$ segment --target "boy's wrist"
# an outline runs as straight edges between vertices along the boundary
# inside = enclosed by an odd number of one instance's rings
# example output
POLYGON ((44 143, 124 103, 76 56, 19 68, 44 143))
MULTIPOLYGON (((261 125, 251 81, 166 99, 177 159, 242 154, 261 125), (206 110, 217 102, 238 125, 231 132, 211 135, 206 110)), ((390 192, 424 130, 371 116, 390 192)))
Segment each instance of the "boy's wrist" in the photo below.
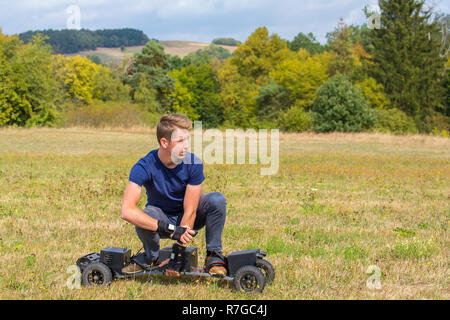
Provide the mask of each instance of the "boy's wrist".
POLYGON ((169 236, 174 232, 176 228, 175 225, 169 223, 163 220, 158 220, 157 226, 157 230, 155 230, 159 233, 165 234, 169 236))

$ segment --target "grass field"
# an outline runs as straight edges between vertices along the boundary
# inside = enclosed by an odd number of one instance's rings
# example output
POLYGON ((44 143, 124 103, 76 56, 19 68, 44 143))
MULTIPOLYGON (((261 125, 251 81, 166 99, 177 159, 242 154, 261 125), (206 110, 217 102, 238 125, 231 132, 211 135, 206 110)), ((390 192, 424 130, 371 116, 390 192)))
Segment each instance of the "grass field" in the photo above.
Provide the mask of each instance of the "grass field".
MULTIPOLYGON (((79 55, 83 56, 96 55, 100 58, 102 62, 106 64, 111 63, 120 63, 125 59, 130 57, 134 54, 140 52, 144 46, 133 46, 131 47, 126 47, 126 49, 123 53, 120 48, 108 48, 100 47, 95 50, 82 51, 75 54, 66 54, 66 56, 72 56, 79 55)), ((189 53, 202 49, 211 44, 207 43, 186 41, 167 40, 163 41, 159 41, 164 48, 165 53, 182 57, 186 56, 189 53)), ((231 53, 238 47, 233 46, 219 45, 226 49, 231 53)))
MULTIPOLYGON (((275 176, 260 176, 259 165, 205 165, 204 192, 220 191, 227 197, 228 211, 223 240, 225 253, 257 247, 268 252, 268 259, 275 266, 276 281, 261 294, 247 294, 236 292, 232 286, 222 280, 158 277, 116 281, 106 288, 85 288, 69 290, 65 281, 71 276, 66 271, 80 256, 110 246, 129 247, 134 253, 141 247, 132 225, 120 219, 121 199, 132 165, 157 145, 154 131, 146 129, 28 129, 6 128, 0 131, 0 299, 450 299, 449 275, 450 155, 450 139, 442 137, 418 136, 394 136, 375 134, 281 134, 280 139, 280 168, 275 176), (381 289, 370 289, 365 283, 371 275, 365 272, 374 264, 381 270, 381 289)), ((200 248, 199 263, 204 262, 204 233, 202 229, 193 244, 200 248)), ((139 206, 144 207, 146 199, 144 191, 139 206)), ((162 246, 171 245, 170 240, 164 240, 162 246)))

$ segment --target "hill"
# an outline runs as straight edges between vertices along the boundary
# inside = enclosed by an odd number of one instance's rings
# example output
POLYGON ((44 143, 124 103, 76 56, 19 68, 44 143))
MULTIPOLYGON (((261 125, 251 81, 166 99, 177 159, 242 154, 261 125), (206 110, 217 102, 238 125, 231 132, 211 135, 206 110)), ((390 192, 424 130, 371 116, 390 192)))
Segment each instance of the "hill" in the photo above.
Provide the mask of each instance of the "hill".
MULTIPOLYGON (((125 47, 125 51, 120 48, 114 48, 100 47, 94 50, 88 50, 70 54, 65 54, 68 56, 72 56, 76 55, 85 56, 97 55, 103 63, 118 63, 138 52, 142 50, 143 46, 132 46, 128 47, 125 47)), ((163 46, 166 53, 183 57, 189 53, 194 52, 211 44, 208 43, 173 40, 162 40, 160 42, 163 46)), ((237 47, 235 46, 219 45, 226 49, 232 54, 237 47)))

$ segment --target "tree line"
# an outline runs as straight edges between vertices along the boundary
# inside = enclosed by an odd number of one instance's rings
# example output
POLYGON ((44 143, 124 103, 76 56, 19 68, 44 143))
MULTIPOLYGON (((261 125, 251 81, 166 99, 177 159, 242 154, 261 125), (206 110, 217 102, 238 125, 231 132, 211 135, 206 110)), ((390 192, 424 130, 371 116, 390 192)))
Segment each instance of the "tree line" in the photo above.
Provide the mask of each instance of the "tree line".
MULTIPOLYGON (((99 101, 124 101, 141 106, 153 114, 176 112, 186 114, 193 120, 201 120, 204 127, 278 128, 287 131, 313 130, 317 132, 341 131, 346 132, 375 131, 398 133, 432 133, 448 134, 450 123, 450 99, 448 43, 447 35, 449 15, 435 14, 424 6, 424 1, 412 0, 380 0, 380 28, 371 29, 365 24, 361 26, 347 26, 343 20, 327 36, 327 44, 321 45, 312 34, 299 33, 291 42, 271 33, 264 27, 257 28, 231 55, 224 49, 214 44, 182 58, 165 53, 161 44, 154 40, 148 41, 142 50, 117 68, 99 65, 84 57, 67 57, 53 54, 43 35, 37 34, 27 44, 15 36, 0 35, 0 125, 53 125, 68 106, 92 106, 99 101)), ((373 13, 366 11, 368 17, 373 13)))
POLYGON ((76 30, 71 29, 55 30, 30 31, 19 34, 19 39, 26 43, 30 42, 33 37, 37 34, 41 34, 47 37, 45 42, 51 45, 54 53, 66 54, 70 53, 74 53, 85 50, 94 50, 98 47, 109 47, 136 46, 145 45, 149 40, 148 36, 139 30, 128 28, 124 28, 122 29, 110 29, 96 30, 94 31, 86 29, 76 30))

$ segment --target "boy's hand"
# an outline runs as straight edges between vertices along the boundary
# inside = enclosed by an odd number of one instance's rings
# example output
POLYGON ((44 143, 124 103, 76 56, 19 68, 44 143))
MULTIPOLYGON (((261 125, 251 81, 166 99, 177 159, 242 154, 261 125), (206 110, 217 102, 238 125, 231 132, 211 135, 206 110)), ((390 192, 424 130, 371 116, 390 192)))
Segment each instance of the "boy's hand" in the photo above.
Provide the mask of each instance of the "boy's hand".
POLYGON ((170 237, 174 240, 176 240, 180 242, 183 246, 186 246, 192 239, 197 233, 196 231, 187 226, 176 226, 175 230, 171 236, 170 237))
POLYGON ((175 226, 167 222, 162 220, 158 220, 158 226, 157 231, 158 233, 163 234, 170 237, 171 239, 179 241, 182 245, 186 246, 188 242, 190 242, 192 239, 197 233, 198 232, 194 230, 187 226, 175 226))

